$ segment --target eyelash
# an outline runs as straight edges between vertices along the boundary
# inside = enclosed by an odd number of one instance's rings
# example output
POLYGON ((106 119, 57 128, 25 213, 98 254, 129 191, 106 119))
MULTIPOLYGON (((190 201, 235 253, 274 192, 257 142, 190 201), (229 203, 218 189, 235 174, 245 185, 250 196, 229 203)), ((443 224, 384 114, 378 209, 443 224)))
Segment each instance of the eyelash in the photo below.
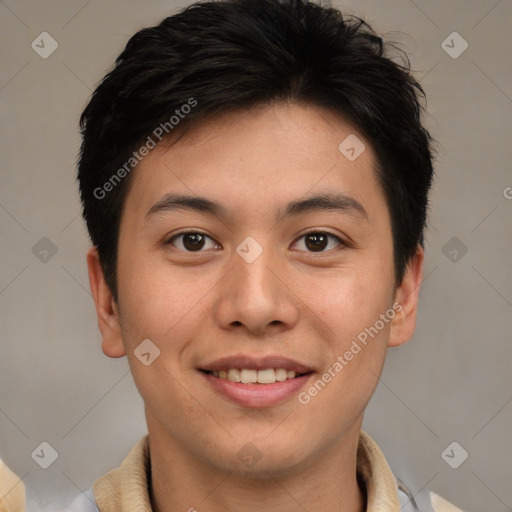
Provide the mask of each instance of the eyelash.
MULTIPOLYGON (((301 236, 297 238, 294 244, 308 235, 313 234, 324 234, 336 240, 342 248, 346 247, 350 247, 350 243, 346 242, 336 235, 328 231, 315 229, 302 234, 301 236)), ((185 231, 178 233, 174 235, 165 242, 165 245, 171 245, 174 240, 182 236, 189 234, 200 234, 213 241, 214 241, 211 237, 201 231, 195 230, 193 231, 185 231)), ((304 251, 313 254, 324 254, 332 251, 336 249, 329 249, 331 250, 316 251, 304 251)), ((190 251, 179 249, 178 250, 189 254, 207 252, 203 250, 195 251, 190 251)))

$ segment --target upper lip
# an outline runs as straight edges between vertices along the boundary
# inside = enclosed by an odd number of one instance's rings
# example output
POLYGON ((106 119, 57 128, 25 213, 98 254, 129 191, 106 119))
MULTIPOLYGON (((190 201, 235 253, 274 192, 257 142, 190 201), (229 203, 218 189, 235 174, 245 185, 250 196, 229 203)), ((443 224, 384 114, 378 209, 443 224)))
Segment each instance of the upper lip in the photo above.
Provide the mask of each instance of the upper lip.
POLYGON ((210 371, 216 371, 234 369, 247 369, 262 370, 271 368, 278 369, 285 369, 290 371, 294 371, 298 374, 308 373, 314 370, 303 363, 293 360, 289 358, 276 355, 271 355, 263 357, 257 357, 246 355, 236 355, 221 358, 216 360, 201 367, 200 369, 210 371))

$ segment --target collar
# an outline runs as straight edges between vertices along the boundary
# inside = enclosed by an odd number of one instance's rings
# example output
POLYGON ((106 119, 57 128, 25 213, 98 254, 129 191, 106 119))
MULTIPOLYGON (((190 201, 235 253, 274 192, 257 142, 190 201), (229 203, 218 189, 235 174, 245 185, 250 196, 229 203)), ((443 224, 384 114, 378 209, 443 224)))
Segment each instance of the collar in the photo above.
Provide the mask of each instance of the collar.
MULTIPOLYGON (((134 446, 119 468, 111 471, 101 478, 95 481, 92 487, 97 504, 101 512, 152 512, 148 489, 148 476, 150 468, 149 438, 147 434, 134 446)), ((367 507, 366 512, 400 512, 400 506, 397 487, 397 482, 383 454, 376 443, 368 434, 361 430, 359 436, 357 455, 357 468, 358 476, 365 486, 367 498, 367 507)))
POLYGON ((25 502, 25 487, 23 481, 14 474, 0 459, 0 512, 24 512, 26 503, 25 502))

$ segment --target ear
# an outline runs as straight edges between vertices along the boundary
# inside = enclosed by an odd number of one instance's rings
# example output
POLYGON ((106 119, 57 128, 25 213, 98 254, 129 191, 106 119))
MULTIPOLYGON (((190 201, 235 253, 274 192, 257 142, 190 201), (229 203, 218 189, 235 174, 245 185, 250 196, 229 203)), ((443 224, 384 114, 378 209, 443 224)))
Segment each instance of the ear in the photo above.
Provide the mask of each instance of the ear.
POLYGON ((96 308, 98 324, 102 337, 102 349, 105 355, 114 358, 122 357, 126 354, 122 340, 121 333, 118 308, 110 289, 106 282, 101 265, 97 249, 94 247, 87 252, 87 261, 90 286, 96 308))
POLYGON ((395 307, 396 313, 391 323, 390 335, 388 344, 389 348, 399 346, 407 342, 413 335, 416 323, 418 297, 423 276, 424 250, 419 244, 415 254, 410 260, 407 266, 402 282, 395 292, 395 304, 400 304, 402 308, 395 307))

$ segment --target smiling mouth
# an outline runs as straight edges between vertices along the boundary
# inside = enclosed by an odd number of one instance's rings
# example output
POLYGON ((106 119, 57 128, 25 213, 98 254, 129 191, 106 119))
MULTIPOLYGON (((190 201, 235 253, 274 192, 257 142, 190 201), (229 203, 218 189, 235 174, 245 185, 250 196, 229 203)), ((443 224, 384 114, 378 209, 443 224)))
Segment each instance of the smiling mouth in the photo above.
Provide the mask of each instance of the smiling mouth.
POLYGON ((311 371, 299 373, 293 370, 287 370, 283 368, 270 368, 258 370, 254 369, 245 369, 232 368, 225 370, 200 370, 204 373, 220 379, 227 380, 234 383, 251 384, 273 384, 277 382, 282 382, 311 374, 311 371))

